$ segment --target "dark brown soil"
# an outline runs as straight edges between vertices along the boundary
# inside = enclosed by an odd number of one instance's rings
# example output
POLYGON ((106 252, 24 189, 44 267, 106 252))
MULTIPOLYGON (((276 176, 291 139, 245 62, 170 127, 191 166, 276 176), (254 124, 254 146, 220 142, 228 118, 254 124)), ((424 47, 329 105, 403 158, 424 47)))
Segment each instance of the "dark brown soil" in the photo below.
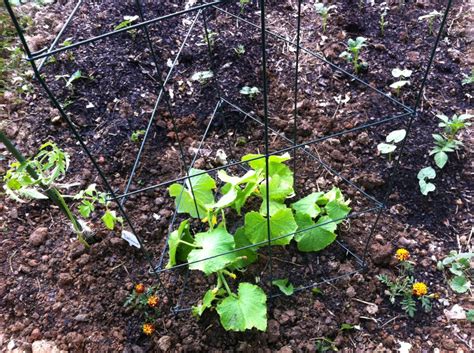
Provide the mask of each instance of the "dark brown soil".
MULTIPOLYGON (((4 198, 0 204, 1 239, 0 254, 0 348, 14 338, 20 348, 31 349, 31 343, 42 339, 54 342, 61 349, 76 352, 126 351, 131 352, 170 350, 176 351, 315 351, 324 337, 344 351, 396 351, 400 341, 412 343, 414 351, 472 349, 472 325, 465 321, 448 322, 442 310, 457 303, 468 309, 474 306, 469 296, 454 295, 441 272, 436 270, 436 260, 461 247, 466 248, 472 226, 472 129, 463 133, 464 149, 451 155, 447 166, 436 177, 437 190, 426 197, 419 192, 416 176, 420 168, 435 164, 428 154, 433 142, 431 134, 437 130, 436 113, 461 113, 471 108, 472 86, 461 86, 462 75, 474 65, 467 4, 457 3, 453 8, 424 93, 418 117, 414 121, 393 188, 368 249, 368 270, 330 282, 324 281, 359 269, 358 261, 336 243, 318 254, 300 254, 293 245, 274 249, 273 273, 276 278, 288 278, 297 287, 319 282, 320 296, 306 290, 289 297, 278 297, 270 303, 268 332, 229 333, 221 328, 216 313, 207 313, 198 321, 188 312, 172 314, 177 302, 182 310, 196 303, 215 280, 190 271, 188 278, 184 269, 162 273, 162 306, 156 334, 150 338, 141 333, 142 316, 122 305, 136 283, 157 284, 143 253, 99 226, 98 219, 93 220, 99 241, 88 249, 77 243, 69 226, 56 208, 45 202, 16 203, 4 198), (416 263, 416 276, 441 296, 429 315, 420 311, 410 320, 398 305, 391 305, 376 275, 394 273, 393 253, 397 247, 407 247, 416 263), (28 238, 38 227, 47 227, 47 237, 36 247, 28 238), (359 330, 341 331, 343 322, 361 326, 359 330)), ((166 77, 168 60, 173 60, 192 22, 193 14, 149 26, 159 66, 159 77, 143 32, 126 33, 55 56, 57 61, 44 65, 44 75, 116 191, 123 193, 140 145, 129 140, 132 132, 146 128, 159 92, 158 81, 166 77), (61 75, 69 76, 80 69, 83 77, 67 88, 61 75)), ((251 99, 238 94, 243 85, 262 87, 261 73, 260 31, 216 10, 207 11, 209 29, 218 34, 211 56, 202 38, 203 22, 199 16, 168 83, 172 115, 161 102, 130 191, 183 176, 209 123, 220 94, 259 120, 263 117, 262 96, 251 99), (193 73, 213 68, 214 78, 204 86, 189 80, 193 73), (232 49, 242 43, 246 53, 240 57, 232 49), (180 144, 187 158, 180 160, 180 144)), ((384 37, 379 33, 379 7, 358 6, 358 1, 336 1, 337 11, 330 16, 326 33, 322 37, 320 20, 310 4, 302 6, 302 44, 351 72, 352 68, 338 57, 349 37, 365 36, 370 42, 362 55, 370 67, 359 76, 374 87, 389 93, 392 67, 413 69, 412 83, 399 97, 405 104, 413 106, 434 40, 418 17, 434 9, 443 11, 443 1, 418 2, 391 6, 384 37)), ((408 118, 403 118, 321 141, 308 148, 318 158, 314 159, 299 150, 296 160, 296 188, 299 196, 338 185, 351 200, 352 211, 365 213, 341 224, 338 240, 362 258, 376 213, 367 211, 376 205, 360 191, 383 201, 395 163, 377 154, 376 147, 390 131, 408 126, 408 118)), ((386 98, 338 72, 307 53, 301 53, 298 100, 297 137, 299 144, 385 118, 404 111, 386 98), (338 104, 336 96, 349 97, 348 103, 338 104)), ((6 112, 7 132, 25 154, 30 155, 49 138, 72 155, 68 179, 85 185, 102 182, 65 123, 56 121, 57 114, 36 82, 33 93, 21 96, 22 102, 1 97, 6 112)), ((289 147, 293 138, 294 78, 294 49, 272 36, 268 36, 269 113, 271 151, 289 147)), ((217 166, 213 161, 217 149, 224 149, 230 161, 238 161, 246 153, 264 152, 263 125, 239 113, 233 106, 224 103, 211 124, 195 166, 206 170, 217 166)), ((175 208, 164 187, 129 196, 124 205, 156 264, 163 250, 175 208)), ((85 2, 61 39, 71 38, 75 42, 113 29, 125 16, 138 14, 133 2, 85 2)), ((35 24, 28 32, 30 43, 45 46, 74 5, 57 3, 37 10, 26 4, 19 11, 32 16, 35 24)), ((296 33, 296 1, 270 2, 267 15, 268 29, 292 41, 296 33)), ((263 250, 261 259, 238 279, 253 281, 259 276, 264 289, 269 277, 268 250, 263 250)), ((185 8, 165 0, 160 4, 145 2, 146 20, 185 8)), ((241 16, 258 25, 259 10, 251 5, 241 16)), ((6 170, 10 156, 2 149, 1 171, 6 170)), ((230 4, 222 7, 238 15, 238 5, 230 4)), ((173 229, 183 217, 177 216, 173 229)))

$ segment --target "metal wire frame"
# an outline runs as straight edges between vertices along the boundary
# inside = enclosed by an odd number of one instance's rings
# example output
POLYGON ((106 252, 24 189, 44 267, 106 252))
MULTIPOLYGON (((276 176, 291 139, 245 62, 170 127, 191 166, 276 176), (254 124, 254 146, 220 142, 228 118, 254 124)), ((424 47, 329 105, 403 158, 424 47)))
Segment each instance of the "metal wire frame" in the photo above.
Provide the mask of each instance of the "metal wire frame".
MULTIPOLYGON (((332 63, 319 54, 303 47, 299 44, 300 25, 297 26, 298 35, 296 44, 276 33, 269 31, 265 28, 265 0, 260 0, 260 27, 215 5, 224 4, 230 0, 214 1, 146 21, 139 23, 122 29, 105 33, 101 35, 77 42, 71 45, 54 49, 60 37, 70 22, 79 5, 78 3, 72 13, 49 49, 33 53, 29 49, 18 22, 8 0, 3 0, 13 22, 31 65, 35 76, 42 87, 67 124, 93 164, 113 200, 117 201, 118 207, 127 224, 137 237, 144 255, 159 283, 162 283, 159 274, 167 269, 158 271, 152 264, 151 257, 143 245, 143 241, 135 231, 132 223, 126 213, 120 200, 130 195, 166 185, 178 181, 184 181, 194 176, 187 176, 139 190, 118 195, 112 189, 107 179, 88 149, 79 133, 46 83, 39 73, 39 69, 45 61, 43 60, 39 68, 34 61, 41 59, 45 59, 52 55, 106 38, 133 29, 144 28, 157 22, 213 6, 216 9, 260 29, 261 41, 263 93, 264 101, 264 114, 263 119, 265 138, 265 152, 264 156, 266 163, 266 182, 268 186, 268 164, 269 156, 295 150, 325 139, 379 125, 398 118, 410 117, 407 126, 407 136, 400 147, 389 182, 389 186, 383 202, 365 212, 378 211, 376 220, 371 230, 362 259, 364 268, 367 264, 367 250, 376 228, 386 202, 393 186, 394 179, 398 172, 401 159, 414 120, 417 116, 423 92, 434 60, 435 54, 445 26, 447 17, 452 4, 452 0, 448 0, 441 24, 420 86, 414 108, 409 107, 378 89, 371 86, 363 80, 332 63), (268 84, 266 68, 267 61, 266 46, 266 39, 267 33, 296 47, 298 55, 296 67, 299 63, 299 51, 301 50, 315 57, 354 80, 383 96, 404 109, 406 113, 389 117, 378 122, 369 123, 355 128, 341 131, 334 134, 299 144, 294 139, 293 146, 270 153, 268 137, 270 130, 268 124, 268 84)), ((267 223, 268 239, 260 244, 256 244, 252 246, 269 245, 271 250, 271 242, 292 234, 285 235, 277 238, 270 239, 270 222, 268 216, 267 223)), ((298 83, 298 70, 296 70, 295 89, 295 120, 296 118, 296 103, 298 83)), ((227 164, 225 168, 242 164, 242 162, 227 164)), ((269 212, 269 191, 267 197, 267 215, 269 212)), ((358 213, 353 213, 345 218, 356 217, 358 213)), ((211 169, 205 172, 216 171, 225 167, 211 169)), ((298 23, 300 20, 300 6, 298 12, 298 23)), ((198 150, 193 159, 192 166, 196 158, 198 150)), ((305 231, 316 227, 311 227, 300 231, 305 231)), ((270 263, 270 280, 272 276, 270 263)), ((222 98, 217 104, 223 103, 222 98)), ((301 6, 301 0, 297 3, 301 6)), ((270 252, 270 262, 272 257, 270 252)))

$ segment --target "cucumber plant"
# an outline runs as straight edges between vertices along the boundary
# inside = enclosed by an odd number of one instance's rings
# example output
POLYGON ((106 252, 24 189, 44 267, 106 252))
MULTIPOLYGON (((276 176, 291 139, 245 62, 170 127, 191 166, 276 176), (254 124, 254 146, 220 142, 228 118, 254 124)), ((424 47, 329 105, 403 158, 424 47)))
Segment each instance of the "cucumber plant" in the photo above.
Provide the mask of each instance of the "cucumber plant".
POLYGON ((335 5, 325 6, 325 4, 323 3, 316 3, 314 6, 317 13, 321 16, 322 22, 322 29, 324 34, 326 32, 327 22, 329 15, 330 11, 336 7, 335 5))
POLYGON ((389 133, 386 137, 386 143, 381 143, 377 145, 377 150, 382 154, 388 154, 389 158, 389 162, 391 160, 391 156, 394 151, 395 151, 397 147, 396 144, 404 140, 406 136, 406 131, 405 129, 401 129, 399 130, 395 130, 389 133))
MULTIPOLYGON (((250 168, 243 176, 230 175, 221 169, 217 174, 221 187, 217 193, 217 181, 207 173, 198 169, 190 169, 189 178, 182 184, 176 183, 171 185, 168 190, 171 197, 175 199, 176 211, 207 224, 206 230, 194 233, 191 228, 192 220, 186 218, 170 235, 168 243, 169 260, 166 268, 171 268, 179 262, 188 262, 189 269, 203 272, 207 276, 215 276, 216 284, 206 292, 200 303, 193 308, 193 314, 199 318, 206 310, 215 309, 219 316, 221 324, 226 330, 239 331, 255 328, 264 331, 267 326, 267 295, 258 285, 246 282, 236 283, 237 291, 232 291, 229 281, 238 279, 236 272, 243 271, 250 265, 258 260, 258 250, 267 245, 269 239, 272 246, 287 246, 293 239, 301 252, 321 251, 335 241, 337 227, 347 216, 351 210, 340 189, 334 188, 327 192, 314 192, 301 199, 291 203, 286 200, 295 197, 293 171, 285 164, 291 157, 287 153, 280 156, 273 155, 268 158, 268 177, 269 185, 266 185, 266 163, 263 155, 251 154, 242 157, 242 161, 246 161, 250 168), (227 224, 225 216, 232 213, 242 217, 244 223, 233 232, 227 224), (258 209, 250 210, 248 204, 259 205, 258 209), (267 220, 270 224, 270 234, 268 234, 267 220), (242 216, 244 207, 249 210, 242 216), (267 191, 269 202, 267 206, 267 191)), ((289 295, 295 289, 283 280, 272 283, 289 295)))
POLYGON ((405 86, 410 84, 410 82, 408 79, 411 75, 412 74, 412 70, 406 69, 400 70, 402 69, 394 68, 391 73, 394 78, 398 79, 398 81, 396 81, 390 85, 390 88, 394 89, 397 96, 401 96, 400 95, 401 88, 405 86))

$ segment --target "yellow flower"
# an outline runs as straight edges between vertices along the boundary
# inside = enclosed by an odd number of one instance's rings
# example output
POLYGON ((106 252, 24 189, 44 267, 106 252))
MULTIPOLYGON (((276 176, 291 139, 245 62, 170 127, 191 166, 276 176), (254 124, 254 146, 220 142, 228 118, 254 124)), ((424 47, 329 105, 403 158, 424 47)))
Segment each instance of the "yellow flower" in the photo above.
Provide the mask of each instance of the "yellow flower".
POLYGON ((208 222, 208 217, 206 217, 202 219, 201 222, 204 223, 208 222))
POLYGON ((147 302, 150 307, 156 307, 158 305, 159 299, 156 295, 153 295, 149 297, 147 302))
POLYGON ((215 225, 217 224, 217 217, 214 215, 213 214, 212 220, 212 224, 215 225))
POLYGON ((409 259, 410 258, 410 254, 409 251, 403 248, 399 248, 396 252, 396 253, 395 257, 400 261, 405 261, 409 259))
POLYGON ((155 328, 153 324, 149 323, 144 323, 142 327, 143 332, 147 335, 151 335, 154 332, 155 328))
POLYGON ((140 283, 135 285, 135 291, 137 294, 141 294, 144 293, 145 289, 145 286, 142 284, 140 283))
POLYGON ((236 279, 237 278, 236 274, 232 273, 229 273, 229 277, 233 279, 236 279))
POLYGON ((426 295, 428 291, 428 288, 426 284, 422 282, 417 282, 413 284, 412 291, 413 295, 420 297, 426 295))

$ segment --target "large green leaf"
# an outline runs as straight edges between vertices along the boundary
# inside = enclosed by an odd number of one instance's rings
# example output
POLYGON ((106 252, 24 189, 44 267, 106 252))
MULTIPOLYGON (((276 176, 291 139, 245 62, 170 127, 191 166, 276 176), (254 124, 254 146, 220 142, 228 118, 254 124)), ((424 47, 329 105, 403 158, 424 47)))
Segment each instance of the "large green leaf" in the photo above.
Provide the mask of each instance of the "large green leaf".
MULTIPOLYGON (((256 251, 258 247, 248 247, 250 248, 243 249, 235 253, 236 257, 242 257, 242 259, 237 260, 232 263, 229 267, 231 269, 241 269, 246 267, 257 260, 258 255, 256 251)), ((244 226, 237 229, 237 230, 234 236, 235 248, 237 249, 243 247, 248 246, 252 244, 248 239, 245 234, 244 226)))
POLYGON ((190 233, 189 228, 189 220, 184 220, 186 221, 181 222, 179 228, 171 233, 169 237, 168 244, 168 248, 169 260, 166 268, 169 268, 177 264, 177 260, 184 261, 186 260, 188 255, 193 248, 190 246, 181 242, 183 240, 189 243, 193 243, 193 239, 190 233))
POLYGON ((248 171, 244 176, 240 177, 233 176, 229 176, 225 171, 222 170, 218 172, 218 176, 222 181, 226 183, 222 188, 221 191, 224 194, 231 193, 235 193, 235 197, 233 201, 227 205, 230 207, 233 207, 238 213, 240 216, 241 209, 250 195, 255 191, 261 177, 259 172, 258 173, 253 170, 248 171), (245 184, 245 186, 241 187, 241 184, 245 184))
MULTIPOLYGON (((244 161, 248 161, 255 158, 258 158, 247 163, 255 170, 265 170, 265 160, 264 155, 260 154, 248 154, 244 156, 243 156, 241 160, 244 161)), ((270 166, 273 164, 280 164, 291 159, 289 153, 286 153, 281 156, 277 156, 275 155, 269 156, 269 162, 270 166)))
MULTIPOLYGON (((198 212, 201 219, 207 217, 207 206, 214 204, 214 196, 212 191, 216 186, 214 179, 205 173, 186 180, 185 187, 180 184, 172 184, 169 188, 170 196, 175 197, 175 202, 178 213, 188 213, 194 218, 198 218, 198 212), (196 205, 194 201, 193 192, 196 199, 196 205)), ((204 172, 198 169, 190 169, 190 176, 191 176, 204 172)))
MULTIPOLYGON (((288 207, 283 203, 278 201, 272 200, 270 200, 269 206, 270 215, 272 216, 278 211, 282 209, 286 209, 288 207)), ((264 216, 268 215, 267 214, 267 208, 266 197, 262 202, 259 212, 264 216)))
MULTIPOLYGON (((245 234, 252 244, 256 244, 267 240, 267 218, 257 212, 250 212, 245 215, 245 226, 244 224, 245 234)), ((273 216, 270 217, 270 225, 271 237, 272 239, 292 233, 296 231, 297 225, 294 219, 293 214, 291 209, 288 208, 277 211, 273 216)), ((293 234, 288 236, 274 241, 272 241, 272 245, 288 245, 293 237, 293 234)))
POLYGON ((189 268, 193 270, 201 270, 207 275, 223 269, 236 258, 235 253, 232 253, 221 255, 234 249, 235 245, 233 236, 227 232, 224 228, 219 227, 209 231, 196 234, 194 242, 198 248, 192 250, 188 256, 189 268), (199 261, 210 257, 214 257, 210 259, 201 261, 199 261))
POLYGON ((310 194, 296 202, 290 205, 296 211, 294 212, 305 214, 311 217, 311 218, 315 218, 321 211, 320 207, 316 203, 319 198, 325 193, 321 192, 316 192, 311 194, 310 194))
POLYGON ((331 219, 327 216, 320 217, 316 224, 309 215, 301 214, 296 214, 296 221, 298 225, 298 233, 295 234, 295 238, 299 250, 305 252, 319 251, 330 245, 336 238, 336 234, 334 233, 337 227, 336 223, 331 221, 331 219), (303 231, 311 227, 315 227, 308 230, 303 231), (321 225, 316 228, 316 225, 321 225))
POLYGON ((217 305, 217 311, 220 317, 221 323, 225 330, 238 331, 244 331, 248 329, 257 328, 258 330, 265 331, 267 327, 267 308, 266 304, 267 296, 261 288, 252 284, 243 282, 239 284, 237 296, 229 296, 217 305))

